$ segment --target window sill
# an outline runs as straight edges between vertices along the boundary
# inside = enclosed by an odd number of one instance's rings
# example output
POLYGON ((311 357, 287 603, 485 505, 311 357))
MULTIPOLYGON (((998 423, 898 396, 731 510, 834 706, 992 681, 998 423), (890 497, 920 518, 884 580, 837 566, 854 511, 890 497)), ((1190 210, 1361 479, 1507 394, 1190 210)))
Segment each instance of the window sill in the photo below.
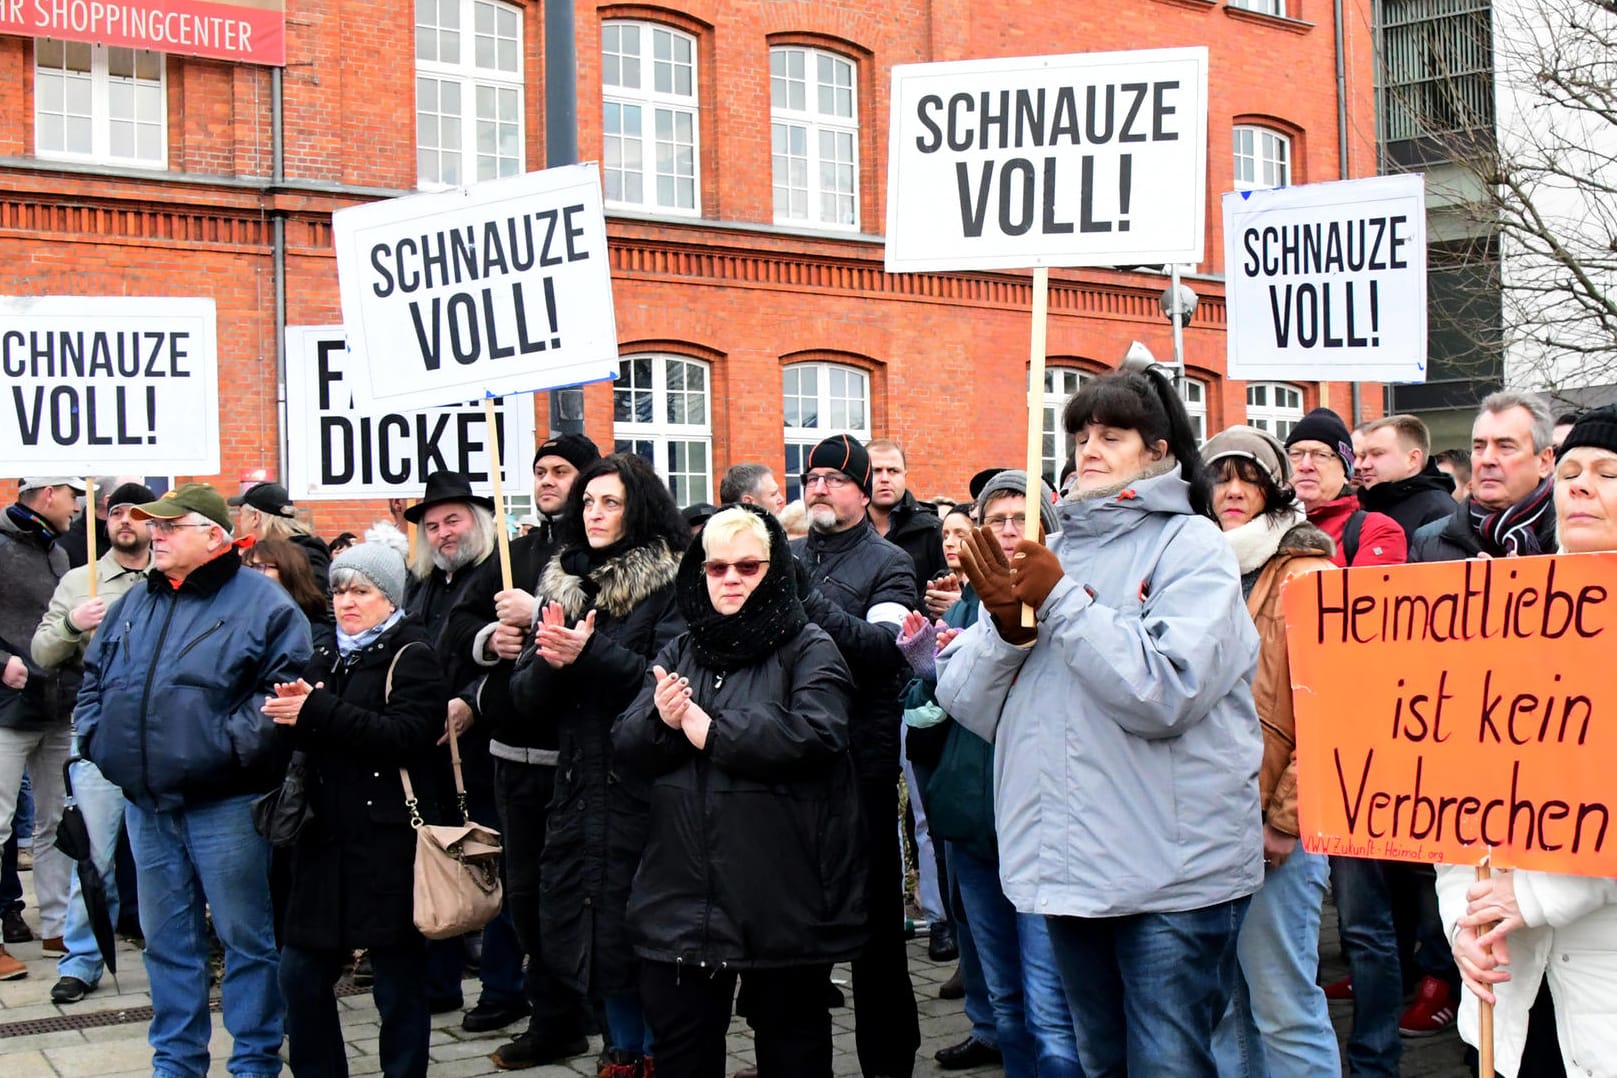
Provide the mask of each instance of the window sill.
POLYGON ((850 230, 815 229, 770 223, 737 221, 713 218, 655 213, 610 207, 606 208, 606 218, 650 224, 798 237, 806 239, 836 242, 856 242, 880 246, 886 243, 882 235, 850 230))
POLYGON ((1306 34, 1317 28, 1315 23, 1284 16, 1279 16, 1253 11, 1226 3, 1224 7, 1225 14, 1234 18, 1298 34, 1306 34))
POLYGON ((1210 11, 1218 7, 1218 0, 1157 0, 1157 2, 1188 9, 1203 11, 1210 11))

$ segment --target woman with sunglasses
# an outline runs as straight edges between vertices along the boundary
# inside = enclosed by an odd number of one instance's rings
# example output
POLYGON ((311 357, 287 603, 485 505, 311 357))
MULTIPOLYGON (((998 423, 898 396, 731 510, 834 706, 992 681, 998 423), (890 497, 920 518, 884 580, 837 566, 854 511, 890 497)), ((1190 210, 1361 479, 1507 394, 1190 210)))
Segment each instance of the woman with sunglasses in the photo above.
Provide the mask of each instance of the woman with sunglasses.
POLYGON ((851 677, 833 641, 804 615, 786 533, 768 512, 746 504, 714 515, 680 565, 676 596, 689 630, 661 651, 639 694, 614 727, 613 740, 620 766, 651 785, 651 828, 629 900, 629 924, 641 965, 641 996, 653 1028, 658 1078, 724 1078, 726 1041, 737 977, 743 974, 759 1069, 765 1076, 831 1076, 832 1039, 826 987, 831 965, 854 957, 864 941, 864 875, 856 775, 848 750, 851 677))
POLYGON ((691 533, 666 486, 643 459, 619 453, 590 463, 573 483, 563 519, 560 547, 543 569, 535 592, 535 637, 509 680, 515 712, 556 728, 558 761, 540 863, 539 946, 547 970, 581 995, 602 999, 611 1054, 600 1070, 603 1078, 636 1078, 650 1071, 645 1058, 651 1046, 638 991, 638 976, 625 922, 625 905, 648 825, 649 792, 644 782, 624 773, 612 756, 611 725, 639 689, 654 655, 685 627, 674 601, 674 578, 691 533))

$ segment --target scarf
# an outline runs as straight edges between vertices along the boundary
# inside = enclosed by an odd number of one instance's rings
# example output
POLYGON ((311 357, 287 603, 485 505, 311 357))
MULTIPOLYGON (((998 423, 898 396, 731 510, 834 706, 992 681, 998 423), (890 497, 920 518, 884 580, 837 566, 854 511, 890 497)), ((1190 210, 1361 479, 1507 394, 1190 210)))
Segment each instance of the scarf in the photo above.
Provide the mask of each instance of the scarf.
POLYGON ((1495 557, 1512 555, 1528 556, 1554 551, 1555 518, 1553 495, 1554 481, 1552 476, 1546 478, 1524 499, 1502 510, 1492 510, 1479 505, 1474 498, 1468 500, 1467 507, 1472 528, 1480 541, 1482 550, 1495 557))
POLYGON ((348 635, 339 626, 336 631, 337 644, 340 657, 345 660, 355 653, 373 643, 382 635, 400 621, 404 616, 404 610, 395 608, 391 615, 372 627, 352 636, 348 635))
POLYGON ((7 515, 21 534, 40 549, 44 550, 48 549, 58 534, 47 520, 27 506, 18 502, 6 508, 7 515))
POLYGON ((802 631, 808 620, 797 592, 795 563, 785 532, 771 514, 757 506, 739 505, 763 520, 770 533, 770 562, 757 586, 734 615, 722 615, 714 608, 708 594, 704 568, 706 555, 700 538, 687 549, 679 569, 676 586, 677 603, 687 622, 692 649, 700 664, 723 675, 751 665, 772 654, 802 631))
POLYGON ((1306 514, 1295 504, 1277 519, 1263 513, 1244 524, 1224 533, 1237 556, 1241 574, 1254 573, 1274 557, 1284 536, 1294 527, 1307 521, 1306 514))
POLYGON ((1149 465, 1139 473, 1122 480, 1088 491, 1079 491, 1076 475, 1068 488, 1065 499, 1070 502, 1100 501, 1108 499, 1137 483, 1171 472, 1179 466, 1174 454, 1168 453, 1160 461, 1149 465))

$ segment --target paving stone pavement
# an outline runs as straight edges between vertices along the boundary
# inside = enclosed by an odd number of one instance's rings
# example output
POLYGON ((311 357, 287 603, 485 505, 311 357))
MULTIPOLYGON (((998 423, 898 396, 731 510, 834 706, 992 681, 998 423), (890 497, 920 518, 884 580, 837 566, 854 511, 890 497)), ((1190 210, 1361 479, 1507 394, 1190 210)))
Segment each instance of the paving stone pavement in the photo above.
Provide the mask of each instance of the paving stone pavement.
MULTIPOLYGON (((145 1022, 126 1022, 81 1029, 68 1028, 0 1039, 0 1078, 144 1078, 151 1073, 145 1022)), ((57 1006, 49 1001, 49 989, 56 981, 55 960, 42 958, 38 942, 8 946, 8 951, 28 964, 27 978, 0 984, 0 1027, 46 1019, 77 1018, 150 1005, 149 985, 138 948, 121 942, 117 985, 109 975, 95 992, 77 1005, 57 1006)), ((968 1027, 959 1002, 939 1001, 936 988, 953 970, 928 961, 922 941, 910 944, 910 966, 917 997, 923 1044, 915 1078, 935 1078, 941 1073, 931 1053, 964 1037, 968 1027)), ((510 1031, 471 1036, 461 1031, 459 1012, 435 1017, 431 1042, 432 1076, 444 1078, 499 1074, 487 1058, 510 1031)), ((352 1076, 377 1075, 377 1013, 368 994, 340 999, 352 1076)), ((1452 1031, 1425 1040, 1407 1041, 1402 1073, 1409 1078, 1462 1078, 1469 1073, 1462 1064, 1462 1047, 1452 1031)), ((851 1008, 832 1011, 835 1034, 834 1076, 857 1076, 851 1008)), ((1344 972, 1335 939, 1334 913, 1327 904, 1321 952, 1323 979, 1328 981, 1344 972)), ((538 1078, 593 1078, 595 1041, 590 1055, 530 1072, 538 1078)), ((230 1039, 218 1015, 213 1016, 211 1077, 225 1078, 230 1039)), ((752 1063, 751 1038, 743 1020, 733 1024, 730 1040, 731 1070, 752 1063)), ((1346 1036, 1348 1012, 1332 1011, 1339 1036, 1346 1036)), ((847 967, 838 967, 833 976, 850 996, 847 967)), ((997 1067, 957 1073, 964 1078, 999 1074, 997 1067)), ((476 1000, 476 981, 465 983, 465 998, 476 1000)), ((37 933, 32 908, 26 915, 37 933)))

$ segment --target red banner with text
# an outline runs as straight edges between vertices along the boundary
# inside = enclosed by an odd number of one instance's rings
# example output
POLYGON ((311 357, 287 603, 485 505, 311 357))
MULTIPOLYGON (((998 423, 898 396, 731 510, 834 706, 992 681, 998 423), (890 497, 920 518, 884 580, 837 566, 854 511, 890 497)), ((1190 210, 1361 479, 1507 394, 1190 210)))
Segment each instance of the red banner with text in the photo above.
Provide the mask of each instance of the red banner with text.
POLYGON ((285 66, 285 0, 0 0, 0 33, 84 42, 270 66, 285 66))

